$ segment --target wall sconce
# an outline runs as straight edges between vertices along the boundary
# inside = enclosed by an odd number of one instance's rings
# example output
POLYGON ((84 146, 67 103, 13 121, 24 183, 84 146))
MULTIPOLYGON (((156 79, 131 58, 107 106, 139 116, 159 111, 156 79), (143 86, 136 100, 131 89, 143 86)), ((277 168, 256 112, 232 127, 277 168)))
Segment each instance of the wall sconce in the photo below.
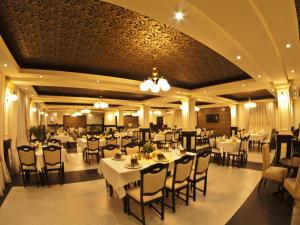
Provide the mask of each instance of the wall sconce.
POLYGON ((36 107, 32 107, 31 110, 32 112, 36 112, 37 110, 37 108, 36 107))
POLYGON ((160 111, 154 111, 153 114, 156 115, 161 115, 163 113, 160 111))
POLYGON ((200 111, 200 107, 195 106, 195 111, 198 112, 200 111))
POLYGON ((45 114, 44 111, 41 111, 40 114, 43 115, 45 114))
POLYGON ((282 91, 282 93, 281 91, 278 97, 279 101, 283 103, 286 103, 288 100, 288 94, 287 93, 282 91))

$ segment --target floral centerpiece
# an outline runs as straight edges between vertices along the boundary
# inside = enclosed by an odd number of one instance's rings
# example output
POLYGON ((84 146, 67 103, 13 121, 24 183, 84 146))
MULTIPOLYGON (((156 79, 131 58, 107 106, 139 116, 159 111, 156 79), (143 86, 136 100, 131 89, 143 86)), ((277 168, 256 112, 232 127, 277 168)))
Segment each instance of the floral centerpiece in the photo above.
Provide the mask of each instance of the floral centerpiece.
POLYGON ((155 147, 150 143, 146 143, 143 147, 142 149, 142 153, 144 153, 147 158, 149 158, 151 153, 154 151, 155 151, 155 147))

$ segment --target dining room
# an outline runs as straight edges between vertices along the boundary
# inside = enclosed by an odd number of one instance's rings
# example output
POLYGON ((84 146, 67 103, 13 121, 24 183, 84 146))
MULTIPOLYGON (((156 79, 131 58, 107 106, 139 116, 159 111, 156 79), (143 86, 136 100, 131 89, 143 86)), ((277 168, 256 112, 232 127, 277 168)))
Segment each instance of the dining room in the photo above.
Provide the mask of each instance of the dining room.
POLYGON ((0 211, 0 224, 21 225, 57 224, 62 225, 127 224, 211 224, 216 225, 227 224, 300 225, 300 83, 299 68, 300 48, 299 44, 300 0, 275 1, 210 1, 176 0, 168 1, 72 0, 54 1, 2 0, 0 4, 0 211))

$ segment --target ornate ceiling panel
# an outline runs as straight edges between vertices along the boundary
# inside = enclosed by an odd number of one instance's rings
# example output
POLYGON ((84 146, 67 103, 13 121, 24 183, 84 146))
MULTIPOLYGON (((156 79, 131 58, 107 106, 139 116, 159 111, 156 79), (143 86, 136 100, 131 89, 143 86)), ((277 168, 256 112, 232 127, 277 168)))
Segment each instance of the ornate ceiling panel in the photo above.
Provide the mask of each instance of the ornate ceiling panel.
POLYGON ((148 17, 115 5, 97 0, 54 0, 50 1, 40 0, 0 0, 0 30, 4 40, 21 68, 46 69, 90 73, 95 74, 139 80, 144 80, 151 72, 153 66, 157 66, 160 74, 169 80, 171 85, 191 89, 215 84, 246 79, 251 77, 229 61, 201 43, 169 26, 148 17))
POLYGON ((249 92, 244 92, 232 94, 223 95, 219 96, 222 97, 237 101, 246 101, 250 98, 249 97, 253 100, 265 99, 269 99, 276 98, 267 90, 259 90, 255 91, 249 92))
POLYGON ((75 97, 80 97, 99 98, 101 94, 103 98, 110 99, 131 100, 141 101, 153 98, 158 96, 142 94, 125 92, 111 91, 102 91, 93 89, 73 88, 62 87, 42 86, 34 86, 35 91, 40 95, 62 96, 75 97))
MULTIPOLYGON (((45 102, 45 105, 58 105, 62 106, 60 105, 65 106, 94 106, 94 104, 82 103, 65 102, 45 102)), ((117 107, 121 105, 112 104, 109 104, 109 107, 117 107)))

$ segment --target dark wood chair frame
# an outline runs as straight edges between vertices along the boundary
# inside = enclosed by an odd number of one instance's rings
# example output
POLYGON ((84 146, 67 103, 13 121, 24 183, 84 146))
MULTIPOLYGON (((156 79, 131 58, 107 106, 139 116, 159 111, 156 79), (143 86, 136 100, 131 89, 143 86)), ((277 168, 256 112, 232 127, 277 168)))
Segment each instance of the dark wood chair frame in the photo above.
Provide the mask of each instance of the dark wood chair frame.
POLYGON ((43 147, 43 157, 45 166, 44 167, 44 172, 47 184, 49 187, 49 179, 48 172, 54 171, 58 171, 60 179, 61 185, 63 185, 64 177, 65 177, 64 172, 64 166, 61 160, 61 151, 62 147, 53 145, 48 145, 50 146, 43 147), (51 151, 49 152, 58 151, 60 152, 59 157, 59 161, 58 161, 54 163, 50 163, 46 161, 45 152, 47 151, 51 151), (61 165, 57 168, 48 168, 48 166, 53 166, 57 165, 57 164, 61 165))
MULTIPOLYGON (((175 203, 175 197, 179 198, 180 200, 185 201, 185 204, 188 205, 189 203, 189 181, 191 170, 190 171, 189 176, 187 176, 187 178, 181 181, 175 181, 176 176, 177 172, 177 165, 180 164, 186 164, 195 159, 193 155, 184 155, 184 156, 174 161, 174 171, 172 185, 172 190, 166 189, 166 197, 168 197, 169 191, 171 191, 172 195, 172 203, 173 204, 169 205, 166 203, 164 204, 168 207, 172 209, 172 210, 174 214, 176 210, 175 203), (183 181, 187 181, 187 184, 182 187, 175 190, 175 184, 185 182, 183 181), (179 194, 185 195, 186 198, 185 199, 180 196, 179 194), (186 189, 186 193, 180 192, 180 191, 184 189, 186 189)), ((191 168, 192 170, 192 165, 191 168)))
POLYGON ((87 162, 88 162, 90 166, 90 156, 91 156, 95 155, 97 159, 97 162, 99 162, 100 158, 99 159, 100 153, 99 138, 91 137, 87 139, 87 147, 83 153, 83 158, 85 154, 86 163, 87 162), (98 147, 94 149, 90 148, 89 143, 89 141, 96 141, 98 142, 97 146, 98 147))
POLYGON ((106 141, 106 145, 114 145, 112 144, 108 144, 108 141, 114 141, 115 142, 115 146, 116 144, 117 146, 118 138, 114 136, 110 137, 105 138, 106 141))
MULTIPOLYGON (((157 163, 155 164, 150 166, 140 171, 141 177, 141 184, 140 189, 141 187, 140 196, 140 202, 139 202, 127 194, 126 196, 126 200, 127 210, 128 215, 132 215, 139 221, 144 225, 145 225, 145 214, 144 210, 145 206, 149 205, 151 209, 152 207, 160 216, 162 221, 163 219, 164 221, 164 205, 165 207, 164 198, 164 187, 152 193, 144 193, 143 191, 144 179, 144 175, 149 173, 154 174, 158 173, 165 169, 166 170, 168 170, 169 164, 167 163, 165 164, 157 163), (135 214, 131 212, 130 205, 130 199, 134 200, 134 201, 140 205, 141 209, 141 214, 142 218, 140 218, 135 214), (143 196, 151 196, 161 191, 162 195, 163 196, 148 202, 144 202, 143 200, 143 196), (160 212, 153 204, 155 203, 159 203, 161 204, 161 208, 160 212)), ((165 185, 167 175, 167 171, 164 183, 165 185)))
POLYGON ((131 143, 126 144, 128 145, 123 146, 124 148, 124 152, 127 156, 127 148, 131 148, 139 146, 137 147, 139 147, 139 151, 140 153, 140 149, 141 145, 138 143, 131 142, 131 143))
POLYGON ((202 173, 198 172, 196 172, 196 168, 198 167, 199 161, 200 158, 204 158, 211 154, 211 150, 210 149, 206 149, 202 151, 198 153, 197 152, 195 166, 195 170, 193 176, 193 180, 190 179, 190 181, 191 187, 193 191, 193 196, 192 194, 193 200, 194 201, 196 201, 196 190, 203 192, 203 195, 206 196, 207 188, 207 182, 208 172, 208 168, 204 171, 202 173), (205 188, 201 189, 197 187, 196 188, 196 184, 204 179, 204 187, 205 188), (205 175, 201 177, 197 179, 196 180, 197 175, 201 175, 203 174, 205 175))
POLYGON ((125 153, 125 146, 131 143, 133 143, 133 137, 128 135, 125 135, 127 136, 123 136, 121 139, 121 143, 122 149, 125 153), (123 141, 125 140, 131 140, 131 142, 124 145, 123 141))
POLYGON ((61 146, 61 141, 57 139, 51 138, 53 139, 48 139, 47 141, 47 145, 50 145, 59 143, 61 146))
POLYGON ((232 166, 234 166, 236 164, 238 168, 239 168, 245 165, 247 161, 247 152, 241 149, 244 142, 249 140, 250 136, 247 136, 242 138, 240 143, 238 153, 227 153, 227 164, 228 166, 232 155, 232 166))
POLYGON ((25 187, 27 186, 26 179, 28 173, 30 177, 30 173, 35 173, 37 187, 39 187, 40 183, 38 172, 37 168, 36 167, 36 161, 35 148, 30 146, 24 145, 17 147, 20 164, 20 168, 23 181, 24 188, 25 187), (28 164, 21 162, 20 157, 20 151, 28 151, 26 152, 32 151, 34 156, 34 163, 32 164, 28 164), (23 165, 26 166, 33 166, 35 169, 36 170, 29 169, 25 169, 24 170, 23 165))

